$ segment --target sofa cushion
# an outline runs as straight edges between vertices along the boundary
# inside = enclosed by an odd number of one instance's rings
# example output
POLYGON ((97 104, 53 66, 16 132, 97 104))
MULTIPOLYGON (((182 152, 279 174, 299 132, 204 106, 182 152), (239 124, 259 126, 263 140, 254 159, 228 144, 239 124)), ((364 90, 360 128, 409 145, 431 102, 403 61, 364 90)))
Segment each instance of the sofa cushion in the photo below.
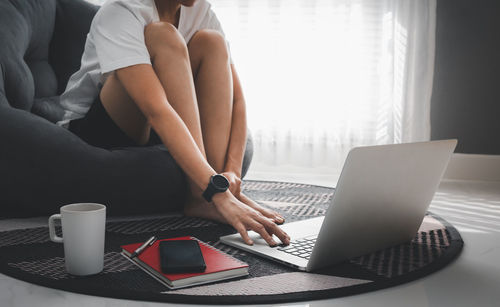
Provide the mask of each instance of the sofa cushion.
POLYGON ((32 106, 34 97, 54 96, 57 92, 57 81, 55 73, 48 62, 49 54, 49 47, 54 27, 56 1, 52 0, 41 0, 19 1, 0 0, 0 41, 9 44, 0 48, 0 66, 1 70, 0 89, 0 96, 6 96, 0 100, 0 104, 7 102, 13 107, 29 111, 32 106))
POLYGON ((49 50, 49 62, 54 70, 58 80, 57 91, 58 95, 64 92, 66 86, 70 76, 80 68, 82 56, 87 35, 89 31, 92 20, 99 7, 88 2, 79 0, 57 0, 55 27, 49 50))
POLYGON ((183 206, 186 184, 184 174, 164 146, 160 145, 147 147, 118 148, 114 150, 106 150, 88 145, 69 131, 27 112, 6 106, 0 106, 0 137, 3 145, 0 151, 0 217, 40 216, 58 212, 60 205, 77 202, 103 202, 108 208, 108 214, 113 215, 177 211, 183 206))
POLYGON ((60 96, 53 96, 51 97, 43 97, 35 99, 31 111, 32 113, 48 120, 53 123, 60 121, 63 117, 65 112, 59 102, 60 100, 60 96))

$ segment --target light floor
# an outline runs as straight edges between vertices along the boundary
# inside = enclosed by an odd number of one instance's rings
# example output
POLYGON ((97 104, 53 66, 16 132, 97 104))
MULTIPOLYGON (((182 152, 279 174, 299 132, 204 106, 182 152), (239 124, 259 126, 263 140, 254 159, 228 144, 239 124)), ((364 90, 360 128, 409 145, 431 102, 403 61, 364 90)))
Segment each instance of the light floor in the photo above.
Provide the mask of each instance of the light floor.
MULTIPOLYGON (((286 304, 286 306, 476 306, 499 306, 500 298, 500 182, 460 181, 443 181, 431 205, 430 210, 451 222, 460 231, 465 243, 464 250, 458 259, 443 269, 422 279, 395 287, 364 294, 334 299, 286 304)), ((124 306, 130 307, 141 306, 175 306, 168 304, 142 302, 95 297, 71 293, 38 286, 14 279, 0 274, 0 307, 20 306, 52 307, 67 306, 103 307, 124 306)), ((273 175, 262 173, 251 173, 247 179, 276 180, 308 183, 327 186, 335 186, 337 176, 319 176, 299 174, 273 175)), ((0 231, 19 225, 18 221, 1 221, 0 231)), ((45 218, 26 220, 27 225, 39 225, 45 223, 45 218)))

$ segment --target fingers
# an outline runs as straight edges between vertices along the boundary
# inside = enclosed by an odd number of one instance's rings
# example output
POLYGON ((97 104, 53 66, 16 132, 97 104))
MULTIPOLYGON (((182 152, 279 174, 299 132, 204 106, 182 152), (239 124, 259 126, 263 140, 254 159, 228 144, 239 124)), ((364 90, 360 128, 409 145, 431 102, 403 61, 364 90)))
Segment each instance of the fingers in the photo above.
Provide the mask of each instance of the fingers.
POLYGON ((260 234, 261 237, 266 241, 269 246, 276 246, 277 244, 277 243, 268 232, 266 228, 266 227, 259 223, 255 222, 253 226, 252 225, 252 230, 260 234))
POLYGON ((288 245, 290 241, 290 237, 280 228, 271 220, 263 216, 258 216, 255 221, 253 228, 253 230, 260 234, 263 239, 271 246, 276 246, 277 243, 272 237, 273 234, 277 236, 284 245, 288 245))
POLYGON ((276 223, 274 224, 280 225, 284 224, 285 220, 282 216, 278 214, 278 216, 275 216, 273 219, 273 221, 276 223))
POLYGON ((239 233, 246 244, 251 245, 254 243, 249 236, 246 229, 249 229, 255 231, 271 246, 276 246, 277 242, 273 239, 272 234, 276 235, 285 245, 289 244, 290 237, 270 219, 264 216, 256 210, 240 202, 229 193, 227 199, 223 198, 216 200, 217 209, 239 233))
POLYGON ((242 226, 244 225, 240 223, 235 226, 235 228, 239 233, 242 238, 243 238, 244 242, 248 245, 253 245, 254 242, 251 240, 247 232, 246 227, 242 226))
POLYGON ((276 235, 281 241, 284 245, 288 245, 290 241, 290 237, 280 228, 271 220, 257 213, 253 217, 249 217, 245 224, 247 224, 247 228, 241 223, 236 224, 235 229, 239 232, 245 243, 249 245, 253 245, 253 241, 251 240, 247 232, 247 229, 252 230, 259 234, 266 242, 270 246, 275 246, 279 244, 273 239, 272 234, 276 235))
POLYGON ((284 224, 285 220, 282 215, 276 212, 262 207, 242 193, 241 192, 239 196, 242 202, 243 202, 252 208, 260 212, 260 213, 268 218, 272 219, 275 223, 279 225, 284 224))
POLYGON ((272 221, 268 219, 265 219, 264 223, 263 223, 268 233, 276 235, 284 245, 288 245, 290 242, 290 237, 278 226, 272 221))

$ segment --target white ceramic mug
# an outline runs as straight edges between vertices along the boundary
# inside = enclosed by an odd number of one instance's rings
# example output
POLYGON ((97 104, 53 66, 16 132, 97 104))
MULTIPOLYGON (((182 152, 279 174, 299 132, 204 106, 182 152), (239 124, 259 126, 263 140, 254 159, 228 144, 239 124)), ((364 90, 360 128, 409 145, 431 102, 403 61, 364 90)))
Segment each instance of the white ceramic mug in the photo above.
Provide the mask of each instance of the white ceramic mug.
POLYGON ((96 274, 102 271, 103 267, 105 232, 106 208, 103 204, 90 203, 76 203, 63 206, 60 209, 60 214, 51 215, 48 221, 50 238, 53 242, 60 243, 64 243, 65 266, 68 273, 82 276, 96 274), (55 218, 61 220, 63 237, 57 236, 55 232, 54 223, 55 218))

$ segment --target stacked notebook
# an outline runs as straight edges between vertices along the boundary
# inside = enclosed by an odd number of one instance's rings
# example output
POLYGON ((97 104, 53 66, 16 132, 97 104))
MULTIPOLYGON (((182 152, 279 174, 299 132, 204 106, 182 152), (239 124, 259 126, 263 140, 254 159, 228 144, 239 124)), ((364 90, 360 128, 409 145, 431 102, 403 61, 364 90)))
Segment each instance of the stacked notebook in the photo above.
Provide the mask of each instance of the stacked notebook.
POLYGON ((150 275, 168 287, 174 289, 213 282, 248 275, 248 264, 244 263, 193 237, 180 237, 176 238, 159 240, 149 247, 136 257, 130 258, 131 254, 143 243, 138 243, 121 246, 123 255, 150 275), (159 248, 159 242, 170 240, 198 240, 206 266, 205 271, 200 273, 172 273, 166 274, 161 271, 161 266, 159 248))

